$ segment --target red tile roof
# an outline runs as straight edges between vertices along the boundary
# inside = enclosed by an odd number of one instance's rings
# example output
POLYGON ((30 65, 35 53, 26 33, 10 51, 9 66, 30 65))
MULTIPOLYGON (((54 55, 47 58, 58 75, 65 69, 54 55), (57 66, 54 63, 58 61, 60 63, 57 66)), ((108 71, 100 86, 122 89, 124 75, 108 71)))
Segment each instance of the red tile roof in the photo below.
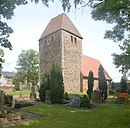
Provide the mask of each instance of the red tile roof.
MULTIPOLYGON (((89 73, 89 71, 92 71, 94 76, 94 78, 98 78, 98 69, 100 65, 102 65, 99 60, 97 60, 93 58, 83 55, 82 58, 83 56, 82 60, 83 58, 83 65, 82 72, 83 76, 86 76, 87 77, 89 73)), ((108 80, 112 80, 110 76, 108 74, 104 68, 104 70, 106 79, 108 80)))

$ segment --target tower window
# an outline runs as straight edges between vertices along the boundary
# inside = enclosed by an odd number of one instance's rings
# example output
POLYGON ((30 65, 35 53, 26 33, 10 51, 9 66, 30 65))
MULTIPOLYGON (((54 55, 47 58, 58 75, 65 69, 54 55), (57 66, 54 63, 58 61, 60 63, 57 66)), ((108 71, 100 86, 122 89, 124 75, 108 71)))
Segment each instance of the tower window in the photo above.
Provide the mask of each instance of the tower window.
POLYGON ((47 44, 47 40, 45 38, 45 46, 47 44))
POLYGON ((77 44, 77 40, 76 37, 74 38, 75 44, 77 44))
POLYGON ((73 36, 71 36, 71 42, 73 42, 73 36))
POLYGON ((51 36, 51 41, 53 41, 53 36, 51 36))

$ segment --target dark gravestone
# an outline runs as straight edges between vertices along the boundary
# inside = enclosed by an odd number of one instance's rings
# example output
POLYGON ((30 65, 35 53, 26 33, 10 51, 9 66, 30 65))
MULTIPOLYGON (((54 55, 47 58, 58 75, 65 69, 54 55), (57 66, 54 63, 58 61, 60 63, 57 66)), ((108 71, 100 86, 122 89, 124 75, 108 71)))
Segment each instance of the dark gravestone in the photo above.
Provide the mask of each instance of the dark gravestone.
POLYGON ((45 103, 50 104, 51 104, 50 95, 50 90, 46 90, 46 96, 45 103))
POLYGON ((36 99, 35 86, 33 84, 31 88, 30 98, 32 101, 36 99))
POLYGON ((91 100, 96 103, 96 102, 99 103, 97 102, 102 102, 101 97, 101 92, 95 90, 95 92, 94 90, 91 94, 91 100))
POLYGON ((69 104, 70 107, 75 107, 79 108, 81 104, 81 102, 80 95, 76 95, 74 98, 72 98, 69 104))
POLYGON ((5 100, 5 92, 1 90, 0 93, 1 91, 0 96, 1 104, 4 104, 5 100))
POLYGON ((117 102, 118 104, 122 104, 125 103, 125 98, 123 97, 118 97, 117 102))

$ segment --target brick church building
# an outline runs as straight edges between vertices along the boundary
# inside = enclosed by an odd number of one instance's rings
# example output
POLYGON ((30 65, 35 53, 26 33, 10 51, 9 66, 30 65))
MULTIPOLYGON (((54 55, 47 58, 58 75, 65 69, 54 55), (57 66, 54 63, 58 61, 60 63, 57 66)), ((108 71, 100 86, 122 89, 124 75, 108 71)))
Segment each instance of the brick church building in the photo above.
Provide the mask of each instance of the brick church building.
MULTIPOLYGON (((69 18, 65 13, 63 13, 51 19, 44 31, 39 40, 39 44, 40 64, 40 78, 42 78, 42 76, 46 70, 50 70, 51 67, 53 63, 57 63, 61 65, 65 90, 65 91, 70 92, 86 92, 87 90, 87 77, 90 70, 92 70, 94 74, 94 80, 95 78, 94 85, 94 90, 98 90, 98 70, 99 66, 101 63, 97 60, 93 58, 83 55, 82 54, 82 40, 83 38, 79 32, 69 18)), ((112 81, 111 80, 111 79, 107 72, 105 70, 105 75, 108 82, 112 81)))

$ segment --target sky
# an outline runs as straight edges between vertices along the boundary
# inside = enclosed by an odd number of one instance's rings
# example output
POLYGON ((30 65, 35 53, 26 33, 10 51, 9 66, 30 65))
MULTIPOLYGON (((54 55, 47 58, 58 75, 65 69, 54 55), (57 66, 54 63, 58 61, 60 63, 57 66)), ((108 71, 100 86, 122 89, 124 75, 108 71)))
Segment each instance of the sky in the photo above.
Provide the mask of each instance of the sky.
MULTIPOLYGON (((51 3, 49 4, 49 8, 45 6, 40 2, 36 5, 35 3, 30 3, 26 5, 19 6, 15 9, 13 18, 12 19, 7 21, 8 25, 13 28, 14 32, 9 38, 10 42, 12 43, 13 49, 12 51, 8 50, 9 49, 4 49, 5 53, 4 60, 5 58, 5 62, 3 65, 3 71, 15 71, 16 63, 18 59, 18 55, 24 50, 35 49, 33 50, 39 51, 39 43, 38 41, 44 30, 47 25, 51 19, 59 14, 63 13, 63 11, 62 7, 58 1, 54 2, 56 3, 51 3)), ((122 74, 117 71, 120 69, 116 69, 114 64, 113 63, 113 58, 111 55, 114 53, 120 53, 120 50, 117 44, 108 39, 104 39, 104 35, 105 31, 111 29, 113 25, 111 25, 101 21, 94 21, 91 17, 91 12, 90 8, 84 7, 86 8, 82 8, 78 7, 76 10, 72 7, 71 11, 67 14, 78 30, 82 36, 83 38, 82 42, 83 44, 83 54, 91 57, 96 59, 100 61, 105 69, 113 80, 115 82, 119 82, 121 78, 122 74)))

